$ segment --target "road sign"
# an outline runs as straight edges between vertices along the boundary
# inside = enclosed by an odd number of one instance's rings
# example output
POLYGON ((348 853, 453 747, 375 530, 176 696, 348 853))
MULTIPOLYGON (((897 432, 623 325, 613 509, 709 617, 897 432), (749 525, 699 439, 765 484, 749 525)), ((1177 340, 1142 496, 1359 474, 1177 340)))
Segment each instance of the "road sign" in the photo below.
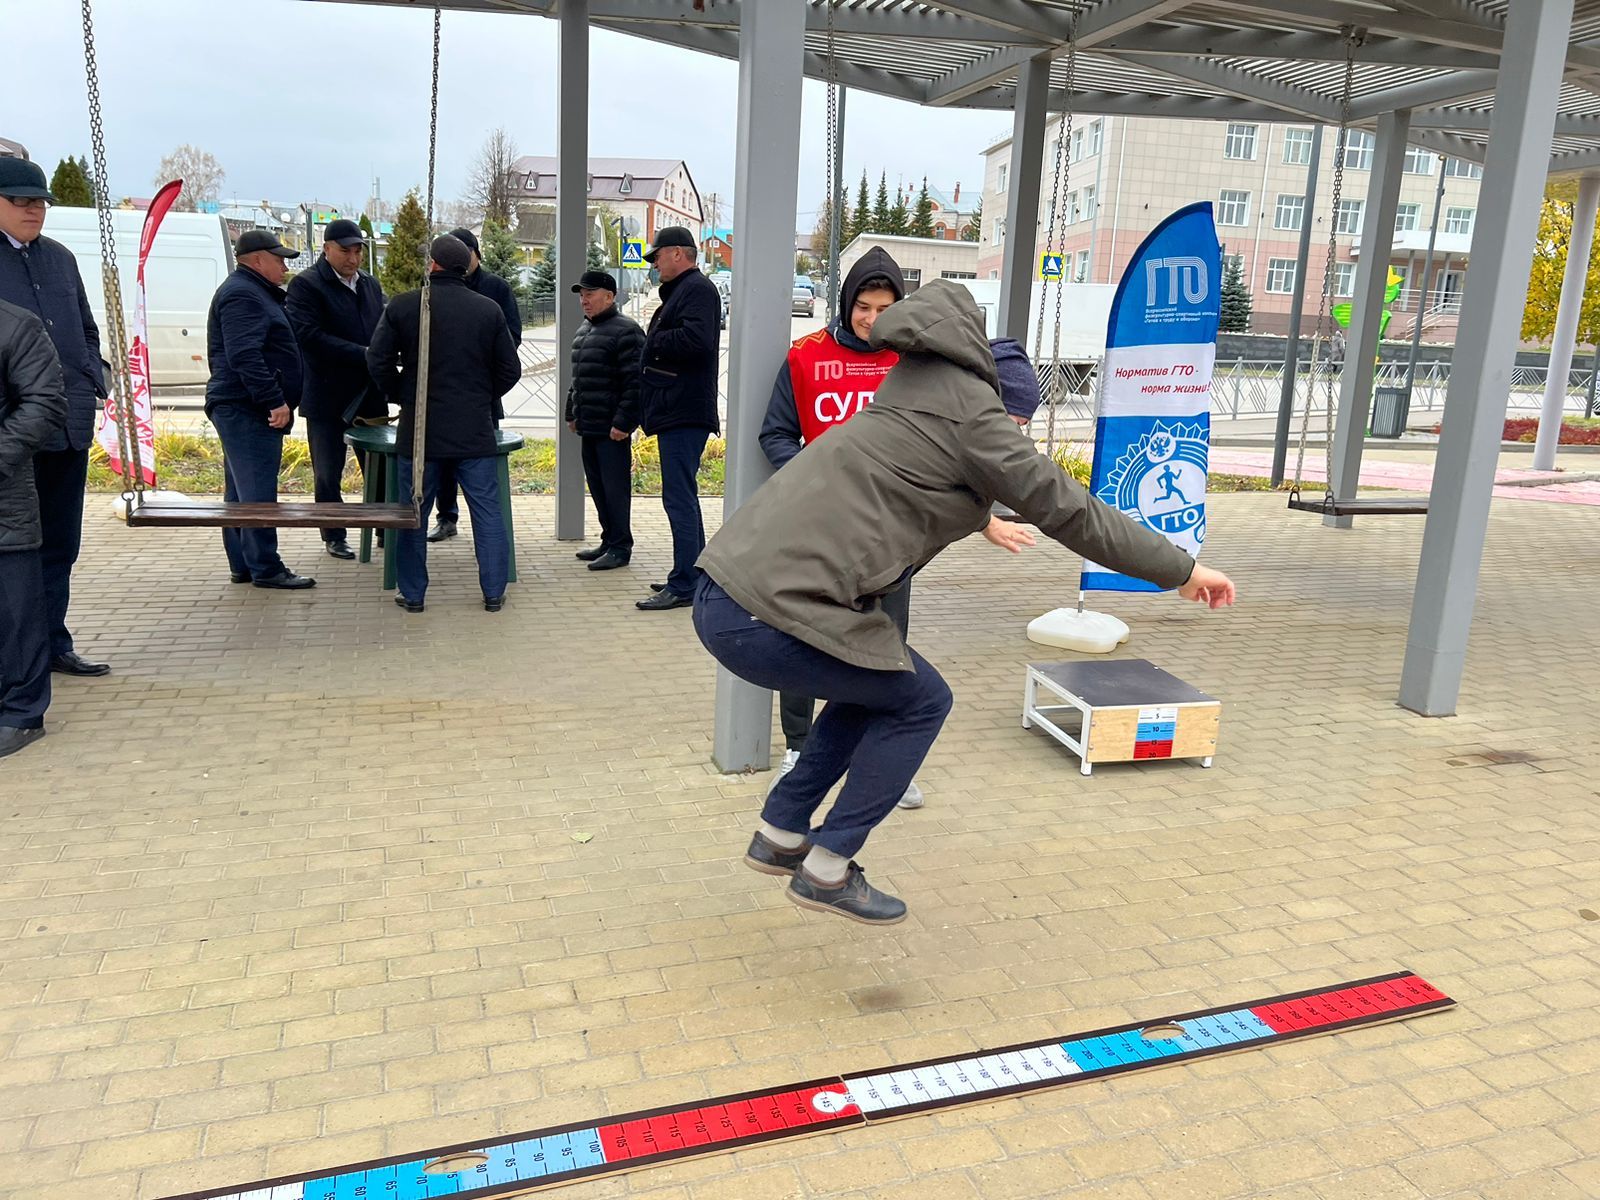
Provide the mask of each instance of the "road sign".
POLYGON ((1050 254, 1046 253, 1040 255, 1039 264, 1039 272, 1041 280, 1061 280, 1063 276, 1063 256, 1058 254, 1050 254))
POLYGON ((636 239, 628 239, 623 242, 621 261, 623 266, 643 266, 645 262, 644 257, 644 241, 636 239))

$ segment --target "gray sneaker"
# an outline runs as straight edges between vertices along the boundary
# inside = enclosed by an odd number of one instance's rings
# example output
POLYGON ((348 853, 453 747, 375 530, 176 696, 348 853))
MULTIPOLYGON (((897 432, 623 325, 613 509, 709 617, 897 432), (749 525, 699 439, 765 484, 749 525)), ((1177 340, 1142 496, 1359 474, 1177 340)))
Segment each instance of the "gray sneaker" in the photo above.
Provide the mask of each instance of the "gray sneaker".
POLYGON ((793 851, 776 845, 758 831, 754 834, 744 859, 745 864, 755 870, 768 875, 783 876, 793 875, 798 869, 810 849, 809 841, 793 851))
POLYGON ((832 912, 859 922, 874 925, 895 924, 905 919, 908 910, 904 902, 868 884, 860 867, 851 861, 845 880, 837 885, 830 886, 812 876, 802 868, 794 871, 787 893, 792 902, 802 907, 824 912, 832 912))
POLYGON ((925 798, 919 786, 913 780, 897 803, 897 807, 907 810, 921 809, 925 803, 925 798))

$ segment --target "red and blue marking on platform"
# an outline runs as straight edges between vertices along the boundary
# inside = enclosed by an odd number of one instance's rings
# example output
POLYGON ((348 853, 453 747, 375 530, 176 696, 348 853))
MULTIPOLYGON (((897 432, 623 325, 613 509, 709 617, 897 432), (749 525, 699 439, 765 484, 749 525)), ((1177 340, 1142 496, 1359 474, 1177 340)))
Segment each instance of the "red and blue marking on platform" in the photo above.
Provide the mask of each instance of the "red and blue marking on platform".
POLYGON ((236 1189, 194 1193, 173 1200, 417 1200, 503 1196, 760 1142, 858 1126, 938 1108, 984 1102, 1023 1092, 1416 1015, 1449 1007, 1455 1002, 1418 976, 1402 972, 1319 990, 1276 997, 1241 1007, 1211 1010, 985 1052, 719 1098, 699 1104, 648 1111, 357 1165, 332 1172, 281 1178, 236 1189), (461 1170, 439 1170, 464 1156, 475 1160, 461 1170))

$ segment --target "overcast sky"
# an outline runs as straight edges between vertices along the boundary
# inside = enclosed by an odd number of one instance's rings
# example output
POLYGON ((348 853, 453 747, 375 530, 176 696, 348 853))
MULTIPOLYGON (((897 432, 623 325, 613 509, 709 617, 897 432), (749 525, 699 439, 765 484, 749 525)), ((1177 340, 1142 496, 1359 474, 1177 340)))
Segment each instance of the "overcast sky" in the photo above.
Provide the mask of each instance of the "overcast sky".
MULTIPOLYGON (((425 178, 431 11, 284 0, 97 0, 96 27, 111 187, 116 194, 148 196, 161 155, 187 141, 211 152, 227 170, 223 196, 361 206, 375 176, 390 200, 425 178)), ((730 61, 596 30, 591 40, 591 154, 684 158, 702 194, 731 195, 734 173, 737 65, 730 61)), ((460 197, 472 159, 488 128, 506 125, 523 153, 555 154, 556 23, 543 17, 445 13, 443 28, 438 196, 460 197)), ((54 0, 28 6, 25 38, 10 30, 0 134, 22 142, 48 172, 62 155, 90 155, 78 5, 54 0)), ((879 170, 948 187, 960 180, 965 195, 981 185, 982 147, 1009 132, 1010 113, 935 110, 852 92, 848 102, 846 180, 879 170)), ((825 88, 807 82, 796 228, 809 229, 825 189, 825 88)))

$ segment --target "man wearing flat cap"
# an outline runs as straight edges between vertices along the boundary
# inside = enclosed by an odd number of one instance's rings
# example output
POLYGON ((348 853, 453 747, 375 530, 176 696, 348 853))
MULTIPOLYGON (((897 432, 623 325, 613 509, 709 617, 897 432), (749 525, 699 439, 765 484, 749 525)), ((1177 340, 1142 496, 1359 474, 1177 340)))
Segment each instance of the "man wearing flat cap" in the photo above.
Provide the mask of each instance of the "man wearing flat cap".
MULTIPOLYGON (((276 502, 283 443, 301 398, 303 370, 299 347, 285 307, 286 260, 298 254, 268 229, 252 229, 242 234, 235 245, 236 268, 215 292, 208 315, 207 345, 210 373, 205 395, 205 411, 220 437, 224 453, 226 502, 276 502)), ((281 591, 314 588, 316 580, 293 573, 279 555, 276 528, 224 528, 222 534, 232 582, 281 591)))
POLYGON ((369 372, 388 398, 402 409, 397 438, 400 493, 410 495, 414 470, 423 470, 421 528, 397 533, 397 604, 410 613, 422 613, 428 584, 426 524, 437 495, 442 466, 450 464, 468 503, 485 611, 500 612, 503 606, 510 562, 510 545, 500 506, 496 429, 500 399, 520 379, 520 362, 500 310, 492 301, 473 292, 465 283, 472 257, 464 242, 446 234, 430 243, 431 322, 427 395, 418 398, 416 376, 420 338, 421 290, 409 291, 393 299, 380 320, 366 355, 369 372), (417 403, 426 404, 425 462, 412 462, 417 403))
POLYGON ((43 578, 45 615, 49 628, 50 669, 56 673, 80 676, 105 675, 111 667, 79 656, 66 622, 70 599, 71 574, 79 553, 89 449, 105 388, 99 332, 72 251, 42 233, 49 205, 55 203, 40 165, 22 158, 0 158, 0 300, 16 305, 39 318, 60 360, 68 405, 66 421, 52 431, 33 457, 33 475, 40 513, 41 532, 40 565, 43 578))
MULTIPOLYGON (((470 289, 494 301, 502 311, 514 346, 520 346, 522 331, 520 311, 512 288, 506 280, 482 267, 478 237, 471 231, 461 226, 448 234, 465 244, 471 255, 466 281, 470 289)), ((428 541, 437 542, 456 536, 459 517, 458 491, 453 465, 441 462, 437 523, 428 536, 428 541)), ((503 409, 497 400, 496 421, 503 420, 503 409)))
MULTIPOLYGON (((377 279, 360 267, 366 250, 365 236, 356 222, 341 217, 325 227, 323 254, 312 268, 297 275, 288 285, 286 310, 298 340, 304 362, 305 379, 299 411, 305 422, 314 478, 314 497, 319 504, 343 500, 341 483, 348 451, 344 436, 358 418, 383 418, 388 408, 366 369, 366 350, 386 302, 377 279)), ((345 561, 355 557, 342 527, 321 530, 326 554, 345 561)), ((359 465, 365 470, 364 452, 356 450, 359 465)))
POLYGON ((659 273, 661 305, 652 316, 642 358, 639 422, 646 436, 657 436, 662 474, 662 501, 672 533, 674 567, 663 585, 652 585, 655 594, 635 603, 643 611, 690 607, 700 571, 695 563, 706 543, 696 477, 707 440, 720 429, 717 396, 717 378, 721 301, 715 285, 696 267, 697 245, 689 229, 673 226, 658 230, 646 258, 659 273))
POLYGON ((576 554, 593 571, 607 571, 629 564, 633 546, 631 527, 632 450, 631 435, 637 424, 641 351, 646 337, 640 327, 616 308, 617 283, 608 272, 587 270, 570 290, 577 295, 585 318, 571 344, 572 383, 566 398, 565 414, 569 427, 581 437, 583 468, 602 531, 599 545, 576 554))

